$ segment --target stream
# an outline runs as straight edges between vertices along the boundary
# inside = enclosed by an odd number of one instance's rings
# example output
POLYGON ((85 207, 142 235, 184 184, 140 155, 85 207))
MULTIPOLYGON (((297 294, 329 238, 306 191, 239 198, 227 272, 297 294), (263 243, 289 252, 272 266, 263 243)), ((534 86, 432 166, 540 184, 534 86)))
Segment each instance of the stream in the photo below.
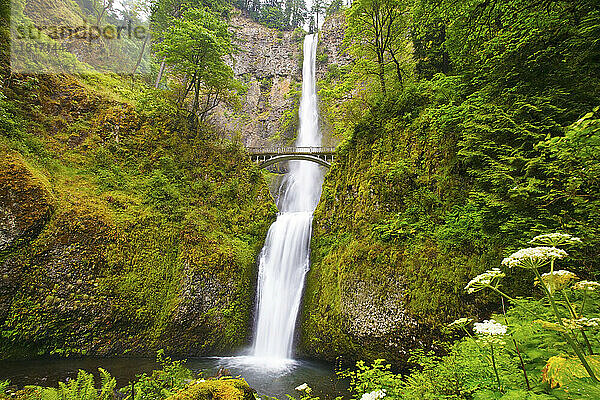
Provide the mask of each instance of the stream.
MULTIPOLYGON (((295 387, 306 382, 314 389, 313 393, 324 399, 331 399, 346 394, 347 383, 336 378, 332 365, 310 361, 295 360, 284 366, 279 365, 277 369, 260 366, 254 367, 242 357, 210 357, 206 358, 188 358, 185 366, 196 374, 202 372, 204 377, 215 376, 220 368, 226 368, 232 376, 242 376, 258 394, 285 399, 285 393, 299 397, 295 387)), ((94 373, 98 377, 98 367, 104 368, 116 378, 118 387, 126 386, 140 374, 149 373, 160 366, 151 358, 105 358, 88 357, 79 359, 48 359, 17 361, 0 361, 0 381, 9 379, 11 384, 21 388, 26 385, 35 385, 56 387, 59 381, 75 378, 79 369, 94 373)))

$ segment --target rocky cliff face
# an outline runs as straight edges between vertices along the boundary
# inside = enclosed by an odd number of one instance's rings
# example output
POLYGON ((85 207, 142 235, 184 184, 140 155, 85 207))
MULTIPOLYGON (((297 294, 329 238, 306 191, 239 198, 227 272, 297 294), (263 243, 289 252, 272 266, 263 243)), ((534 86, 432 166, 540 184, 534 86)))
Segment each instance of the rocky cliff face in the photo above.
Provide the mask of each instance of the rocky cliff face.
POLYGON ((316 67, 316 73, 317 81, 325 79, 328 71, 334 66, 343 67, 350 64, 352 60, 350 56, 344 51, 343 42, 345 34, 345 16, 343 12, 338 12, 328 17, 324 22, 319 34, 318 58, 316 67))
POLYGON ((211 121, 228 135, 240 137, 245 145, 260 147, 280 143, 287 143, 295 138, 298 121, 297 113, 301 91, 302 73, 302 48, 303 34, 296 32, 282 32, 254 22, 239 11, 235 11, 231 21, 234 40, 240 49, 234 60, 233 66, 235 77, 246 84, 247 90, 241 97, 241 109, 237 110, 220 107, 211 115, 211 121))
MULTIPOLYGON (((317 51, 316 75, 317 81, 317 85, 319 90, 327 87, 331 87, 338 83, 342 75, 342 71, 351 64, 352 60, 345 50, 343 44, 345 33, 345 15, 342 11, 327 17, 319 33, 319 45, 317 51)), ((337 145, 340 139, 335 137, 334 127, 336 123, 336 110, 341 106, 341 100, 331 99, 321 99, 320 104, 320 126, 324 139, 325 145, 337 145)))

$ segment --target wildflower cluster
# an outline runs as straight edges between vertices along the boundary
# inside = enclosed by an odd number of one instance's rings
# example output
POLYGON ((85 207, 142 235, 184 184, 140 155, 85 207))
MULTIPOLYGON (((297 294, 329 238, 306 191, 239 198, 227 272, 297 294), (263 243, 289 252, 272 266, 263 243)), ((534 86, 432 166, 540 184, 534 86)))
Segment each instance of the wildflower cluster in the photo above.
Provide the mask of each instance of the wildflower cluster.
POLYGON ((542 281, 547 287, 550 292, 551 293, 564 288, 573 280, 577 279, 577 276, 573 273, 569 271, 565 270, 559 270, 550 272, 541 275, 542 281))
POLYGON ((568 234, 556 233, 551 233, 549 234, 545 234, 539 235, 534 238, 528 243, 538 245, 555 247, 560 246, 580 244, 582 243, 581 239, 568 234))
POLYGON ((578 282, 573 285, 573 288, 577 290, 590 291, 595 291, 600 288, 600 283, 593 281, 584 280, 578 282))
POLYGON ((474 293, 492 285, 495 281, 505 276, 505 274, 498 268, 494 268, 475 277, 466 285, 465 289, 469 294, 474 293))
POLYGON ((505 335, 507 332, 507 326, 500 324, 492 319, 490 320, 484 320, 483 322, 474 324, 474 330, 477 334, 484 335, 489 335, 493 336, 498 335, 505 335))
POLYGON ((599 326, 600 318, 589 318, 581 317, 577 319, 564 319, 563 321, 565 325, 568 329, 572 329, 593 328, 599 326))
POLYGON ((536 269, 543 266, 552 260, 565 258, 568 255, 566 251, 555 247, 540 246, 540 247, 527 248, 519 250, 503 260, 501 264, 510 268, 519 267, 529 269, 536 269))
POLYGON ((295 390, 300 391, 304 391, 308 393, 312 390, 311 389, 308 385, 307 383, 303 383, 295 388, 295 390))
MULTIPOLYGON (((586 357, 585 351, 577 341, 577 336, 579 330, 589 355, 594 354, 592 347, 585 333, 586 328, 600 328, 600 318, 586 318, 578 315, 576 309, 571 303, 567 293, 562 290, 578 277, 568 270, 554 270, 555 261, 567 257, 569 253, 555 246, 580 244, 581 240, 568 234, 554 233, 536 236, 530 243, 538 246, 519 250, 502 260, 502 265, 509 268, 519 267, 532 270, 538 279, 534 282, 543 288, 547 299, 551 306, 556 322, 537 320, 544 328, 561 333, 568 344, 574 352, 592 381, 600 382, 586 357), (557 292, 561 294, 570 317, 564 318, 559 308, 556 296, 557 292), (550 264, 550 271, 540 275, 539 269, 550 264)), ((494 344, 503 344, 501 336, 506 335, 507 327, 492 320, 487 320, 481 323, 475 323, 473 329, 479 337, 490 345, 492 365, 500 389, 500 380, 494 357, 494 344)), ((487 287, 509 300, 514 304, 520 304, 517 300, 502 292, 494 281, 504 276, 500 269, 495 268, 477 276, 470 281, 464 289, 469 293, 473 293, 487 287)), ((573 285, 574 289, 586 291, 597 291, 600 287, 600 282, 582 281, 573 285)), ((455 325, 464 327, 465 321, 458 320, 449 326, 455 325)), ((522 364, 523 373, 529 389, 526 370, 522 364)), ((519 352, 516 341, 513 337, 516 351, 519 352)), ((537 316, 536 311, 527 310, 537 316)))
POLYGON ((361 400, 375 400, 384 398, 386 395, 386 391, 383 389, 379 389, 381 390, 377 390, 370 392, 366 393, 361 396, 361 400))

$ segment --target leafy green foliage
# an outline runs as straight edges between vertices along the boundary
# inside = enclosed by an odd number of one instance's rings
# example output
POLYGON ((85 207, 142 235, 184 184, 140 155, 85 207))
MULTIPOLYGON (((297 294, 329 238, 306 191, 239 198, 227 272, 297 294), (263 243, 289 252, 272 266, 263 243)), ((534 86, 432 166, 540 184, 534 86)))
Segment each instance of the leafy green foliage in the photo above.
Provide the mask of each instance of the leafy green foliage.
POLYGON ((80 370, 79 371, 76 379, 71 380, 67 382, 59 382, 58 388, 34 387, 30 387, 26 388, 23 398, 35 400, 115 400, 115 394, 116 380, 106 371, 99 367, 99 371, 101 379, 99 391, 96 389, 93 374, 80 370))
POLYGON ((377 76, 381 92, 386 95, 387 85, 388 66, 393 66, 395 81, 401 84, 404 80, 407 71, 403 71, 404 65, 403 59, 406 55, 408 46, 403 33, 406 29, 408 4, 398 0, 359 0, 352 3, 352 7, 347 11, 347 20, 348 26, 344 41, 350 55, 356 60, 354 67, 364 75, 373 75, 377 76))
POLYGON ((347 370, 339 373, 341 378, 349 379, 350 389, 354 396, 358 398, 367 393, 383 389, 386 395, 396 399, 401 393, 401 376, 395 374, 390 370, 391 364, 384 364, 385 360, 379 359, 374 361, 371 365, 367 365, 362 361, 356 362, 356 370, 347 370))
POLYGON ((190 92, 192 99, 190 114, 194 121, 199 117, 201 121, 205 119, 208 113, 222 102, 232 105, 237 103, 237 91, 241 89, 241 83, 234 78, 232 69, 227 63, 235 51, 227 23, 216 14, 208 9, 200 8, 191 8, 184 11, 181 16, 171 19, 170 25, 164 33, 163 39, 157 46, 157 53, 166 63, 172 67, 174 73, 183 79, 182 94, 179 101, 183 103, 190 92))
MULTIPOLYGON (((366 393, 383 389, 389 398, 406 399, 536 399, 545 400, 558 398, 585 399, 594 397, 599 387, 585 378, 585 371, 577 359, 567 359, 554 355, 569 351, 569 347, 557 333, 544 328, 527 309, 534 309, 540 318, 549 318, 552 312, 548 304, 533 300, 526 300, 518 306, 508 310, 507 314, 493 316, 498 321, 507 322, 511 330, 500 346, 496 345, 495 359, 502 387, 498 389, 492 368, 489 348, 479 339, 467 336, 453 343, 440 343, 444 350, 441 355, 419 349, 411 351, 410 361, 413 366, 409 374, 396 374, 381 360, 376 360, 371 366, 359 361, 354 370, 343 371, 340 375, 350 378, 350 391, 356 400, 366 393), (521 369, 518 354, 511 338, 516 340, 532 386, 532 390, 527 390, 521 369), (561 382, 560 387, 553 389, 545 380, 556 383, 561 382), (565 370, 565 362, 571 366, 565 370)), ((591 315, 598 315, 598 300, 596 296, 592 302, 591 315)), ((592 361, 598 356, 587 356, 592 361)), ((594 338, 598 333, 597 329, 593 331, 594 338)))
POLYGON ((155 370, 149 375, 145 373, 138 377, 138 381, 131 385, 121 388, 120 392, 129 397, 125 397, 131 400, 132 387, 135 394, 134 400, 159 400, 167 398, 171 396, 186 386, 188 381, 192 378, 192 374, 187 368, 183 367, 185 360, 173 361, 170 357, 166 357, 163 350, 159 350, 157 354, 157 361, 161 368, 160 370, 155 370))
MULTIPOLYGON (((544 366, 543 377, 544 381, 549 383, 552 388, 565 386, 578 378, 585 378, 589 376, 579 360, 576 358, 566 358, 558 356, 553 356, 548 361, 545 367, 544 366)), ((590 365, 596 370, 600 370, 600 361, 597 356, 591 355, 586 357, 590 365)))
MULTIPOLYGON (((500 258, 527 243, 525 232, 559 231, 580 236, 586 244, 574 254, 573 272, 584 278, 593 278, 597 275, 600 219, 598 200, 598 105, 600 101, 598 60, 600 15, 594 1, 573 2, 483 1, 462 2, 422 0, 410 4, 390 3, 406 19, 414 52, 400 64, 408 74, 402 82, 396 75, 391 54, 383 58, 386 73, 365 77, 358 74, 381 71, 377 53, 365 45, 355 50, 353 63, 336 71, 341 79, 329 75, 320 84, 326 114, 332 118, 343 138, 336 155, 336 162, 325 181, 322 199, 315 215, 312 268, 308 275, 304 317, 305 345, 309 352, 323 356, 334 353, 370 361, 384 356, 394 364, 402 362, 395 348, 371 337, 356 338, 342 322, 350 317, 346 289, 365 282, 381 289, 388 297, 401 296, 408 311, 428 333, 419 337, 437 338, 436 327, 461 315, 487 314, 498 307, 497 299, 489 295, 466 299, 461 290, 471 277, 498 265, 500 258), (387 276, 389 280, 381 283, 377 276, 387 276)), ((356 2, 346 14, 348 36, 358 39, 357 46, 376 36, 361 10, 376 10, 373 2, 356 2)), ((508 285, 521 295, 530 294, 524 273, 513 272, 508 285)), ((400 337, 401 325, 384 339, 400 337)))
POLYGON ((4 395, 7 388, 10 384, 10 381, 8 380, 3 380, 5 381, 0 381, 0 396, 4 395))

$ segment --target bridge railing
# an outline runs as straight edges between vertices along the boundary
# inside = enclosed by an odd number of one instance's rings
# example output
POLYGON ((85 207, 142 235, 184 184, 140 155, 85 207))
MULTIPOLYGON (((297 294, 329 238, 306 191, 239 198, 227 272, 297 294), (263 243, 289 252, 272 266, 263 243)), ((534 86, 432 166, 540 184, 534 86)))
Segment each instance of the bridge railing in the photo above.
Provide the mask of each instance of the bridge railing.
POLYGON ((304 146, 299 147, 247 147, 247 151, 251 154, 312 154, 335 153, 335 147, 318 147, 314 146, 310 147, 304 146))

